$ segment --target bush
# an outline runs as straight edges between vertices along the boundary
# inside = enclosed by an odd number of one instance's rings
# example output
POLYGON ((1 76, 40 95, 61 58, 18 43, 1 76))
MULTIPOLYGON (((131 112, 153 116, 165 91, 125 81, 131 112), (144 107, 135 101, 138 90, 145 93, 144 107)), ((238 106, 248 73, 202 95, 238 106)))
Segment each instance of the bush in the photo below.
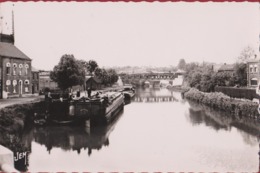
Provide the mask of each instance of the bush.
POLYGON ((228 96, 224 94, 219 92, 209 93, 205 93, 193 88, 185 93, 184 92, 184 97, 191 100, 204 104, 208 106, 232 113, 236 114, 234 115, 242 116, 259 117, 258 110, 257 112, 258 104, 250 101, 245 100, 245 101, 235 99, 228 96))
POLYGON ((38 108, 44 109, 44 103, 42 102, 38 102, 36 103, 22 104, 14 105, 7 107, 4 108, 0 110, 0 129, 4 131, 11 132, 17 131, 23 129, 26 123, 32 124, 34 110, 38 108))

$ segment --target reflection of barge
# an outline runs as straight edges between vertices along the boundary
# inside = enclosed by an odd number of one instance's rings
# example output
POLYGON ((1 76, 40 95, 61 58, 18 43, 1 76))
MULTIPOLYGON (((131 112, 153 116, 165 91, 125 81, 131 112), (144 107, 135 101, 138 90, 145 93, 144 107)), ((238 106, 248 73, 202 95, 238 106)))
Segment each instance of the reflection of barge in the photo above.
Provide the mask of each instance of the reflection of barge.
POLYGON ((39 116, 35 119, 35 123, 41 122, 46 120, 46 123, 53 124, 67 125, 68 124, 85 124, 86 120, 90 120, 90 123, 99 124, 105 124, 111 121, 124 106, 124 96, 119 92, 108 92, 108 93, 96 96, 91 98, 83 97, 79 97, 69 100, 70 99, 65 99, 61 97, 50 97, 46 98, 46 105, 48 114, 47 118, 43 118, 39 116))
POLYGON ((60 148, 66 151, 73 150, 71 151, 76 151, 79 153, 87 149, 90 156, 93 149, 94 150, 98 150, 105 146, 109 146, 109 137, 110 133, 114 130, 116 124, 122 115, 121 111, 116 118, 107 125, 103 126, 93 127, 93 126, 88 128, 84 127, 54 126, 35 128, 29 132, 33 134, 26 134, 32 137, 25 142, 29 143, 34 141, 42 145, 45 145, 49 153, 54 148, 60 148))

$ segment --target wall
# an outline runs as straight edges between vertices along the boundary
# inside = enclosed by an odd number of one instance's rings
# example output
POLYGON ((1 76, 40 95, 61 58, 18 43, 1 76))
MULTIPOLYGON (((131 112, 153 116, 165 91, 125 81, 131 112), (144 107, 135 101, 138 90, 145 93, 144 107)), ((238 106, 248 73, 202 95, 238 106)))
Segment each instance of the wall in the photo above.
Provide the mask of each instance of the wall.
POLYGON ((252 88, 237 88, 229 87, 225 87, 217 86, 219 87, 215 87, 215 92, 221 92, 233 98, 242 98, 252 100, 255 98, 259 98, 260 97, 256 94, 256 90, 252 88))

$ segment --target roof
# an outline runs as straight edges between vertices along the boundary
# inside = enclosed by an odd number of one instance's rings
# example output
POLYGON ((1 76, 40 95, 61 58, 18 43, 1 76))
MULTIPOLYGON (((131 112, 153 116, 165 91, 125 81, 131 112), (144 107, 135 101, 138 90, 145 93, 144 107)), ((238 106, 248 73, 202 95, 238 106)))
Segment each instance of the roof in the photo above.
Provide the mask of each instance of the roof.
POLYGON ((219 71, 234 71, 234 65, 232 64, 225 64, 221 66, 218 70, 219 71))
POLYGON ((174 73, 186 73, 186 71, 181 69, 179 69, 174 73))
POLYGON ((2 42, 0 42, 0 56, 10 57, 15 58, 28 60, 32 60, 30 58, 21 51, 15 46, 13 44, 2 42))
POLYGON ((34 72, 39 72, 39 70, 32 66, 32 67, 31 71, 34 72))
POLYGON ((101 80, 96 77, 90 76, 86 76, 85 79, 86 77, 86 82, 90 80, 91 79, 92 79, 97 83, 102 83, 101 80))
POLYGON ((260 62, 260 59, 256 58, 257 59, 250 59, 246 62, 249 63, 253 63, 260 62))

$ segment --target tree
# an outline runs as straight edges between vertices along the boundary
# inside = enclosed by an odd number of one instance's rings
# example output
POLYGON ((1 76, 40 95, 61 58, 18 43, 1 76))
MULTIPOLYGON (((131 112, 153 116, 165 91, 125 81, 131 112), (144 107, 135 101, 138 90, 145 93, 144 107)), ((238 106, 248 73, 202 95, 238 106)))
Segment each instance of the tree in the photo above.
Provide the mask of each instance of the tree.
POLYGON ((103 82, 102 83, 102 84, 107 85, 111 85, 115 83, 116 81, 117 83, 118 78, 119 78, 115 70, 114 69, 110 69, 106 70, 103 68, 102 69, 98 67, 95 70, 94 75, 103 82))
POLYGON ((247 65, 243 63, 236 63, 235 66, 235 84, 237 84, 241 86, 246 86, 247 84, 247 65))
POLYGON ((97 67, 94 72, 94 74, 97 78, 102 79, 102 69, 98 67, 97 67))
POLYGON ((247 63, 247 61, 251 58, 255 56, 255 52, 253 48, 249 46, 245 47, 241 52, 239 57, 238 58, 238 63, 247 63))
POLYGON ((223 86, 234 86, 235 82, 235 77, 234 72, 224 71, 222 72, 218 72, 213 75, 213 81, 214 85, 223 86))
POLYGON ((70 55, 66 54, 62 56, 59 63, 54 68, 52 72, 51 70, 50 77, 51 79, 57 83, 60 89, 65 90, 72 87, 73 86, 78 85, 82 85, 84 82, 85 76, 85 72, 80 62, 75 59, 73 55, 70 55))
POLYGON ((111 85, 118 81, 118 77, 119 78, 115 70, 113 69, 109 69, 108 71, 107 69, 107 73, 109 78, 109 84, 111 85))
POLYGON ((98 66, 97 62, 93 60, 89 60, 87 63, 87 70, 92 74, 98 66))
POLYGON ((186 63, 184 59, 180 59, 179 61, 178 68, 183 70, 184 68, 185 70, 186 63))

